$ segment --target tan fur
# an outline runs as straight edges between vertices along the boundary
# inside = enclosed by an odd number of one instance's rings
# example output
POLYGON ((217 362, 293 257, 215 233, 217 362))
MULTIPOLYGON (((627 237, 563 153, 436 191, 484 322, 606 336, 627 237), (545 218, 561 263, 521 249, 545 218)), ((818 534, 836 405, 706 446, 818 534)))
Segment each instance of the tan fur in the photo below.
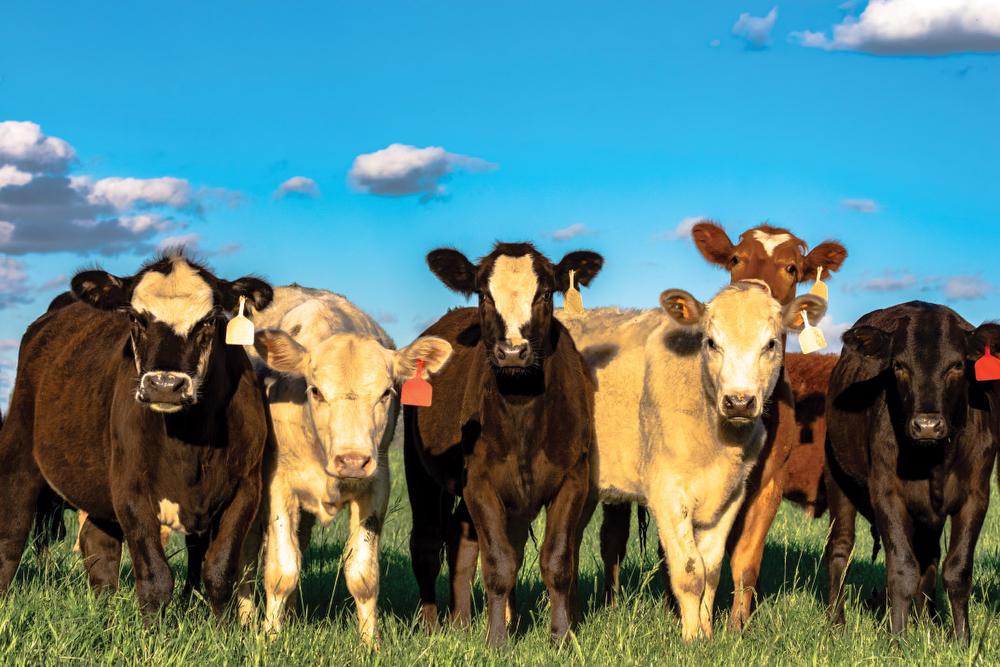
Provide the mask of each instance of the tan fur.
POLYGON ((210 286, 183 257, 175 257, 172 261, 173 270, 168 274, 163 274, 156 271, 148 271, 134 288, 131 303, 132 307, 138 312, 147 312, 153 315, 155 319, 168 325, 180 336, 186 336, 194 325, 208 314, 214 304, 213 294, 210 286))

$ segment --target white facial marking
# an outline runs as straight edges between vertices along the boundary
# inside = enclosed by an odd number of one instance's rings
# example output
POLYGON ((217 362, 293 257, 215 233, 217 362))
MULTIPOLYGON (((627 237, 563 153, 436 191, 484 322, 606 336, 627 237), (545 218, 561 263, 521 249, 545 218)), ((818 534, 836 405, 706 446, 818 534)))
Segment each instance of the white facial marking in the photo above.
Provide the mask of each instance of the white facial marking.
POLYGON ((159 500, 159 509, 158 518, 161 525, 167 527, 176 532, 187 534, 187 532, 180 520, 180 505, 166 498, 159 500))
POLYGON ((524 342, 521 332, 521 327, 530 321, 533 300, 538 286, 538 279, 533 266, 533 260, 531 255, 516 257, 502 255, 495 260, 492 273, 489 280, 489 289, 499 314, 506 328, 505 338, 513 345, 518 345, 524 342))
POLYGON ((131 304, 137 312, 148 312, 157 320, 168 325, 180 336, 186 336, 193 326, 210 312, 214 303, 213 294, 210 286, 184 258, 173 258, 171 273, 165 274, 155 271, 147 271, 134 289, 131 304))
POLYGON ((753 230, 751 233, 752 237, 760 243, 763 247, 768 256, 772 256, 775 249, 782 244, 793 239, 791 235, 786 233, 776 234, 767 233, 760 230, 753 230))

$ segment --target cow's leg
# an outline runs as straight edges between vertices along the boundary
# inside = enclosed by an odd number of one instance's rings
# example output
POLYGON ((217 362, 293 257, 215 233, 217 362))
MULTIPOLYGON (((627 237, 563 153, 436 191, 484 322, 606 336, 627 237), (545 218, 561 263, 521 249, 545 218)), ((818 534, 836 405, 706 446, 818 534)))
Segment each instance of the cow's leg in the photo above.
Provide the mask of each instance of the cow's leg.
POLYGON ((374 647, 378 643, 377 602, 380 582, 379 559, 379 540, 388 502, 390 482, 388 465, 380 468, 370 490, 352 499, 350 506, 350 534, 348 540, 344 571, 348 589, 355 600, 361 636, 368 645, 374 647))
POLYGON ((203 578, 206 594, 216 616, 221 617, 232 600, 235 592, 235 586, 240 572, 241 556, 244 540, 257 513, 260 503, 262 482, 257 469, 257 475, 251 474, 240 481, 233 497, 214 522, 211 540, 204 559, 203 578))
POLYGON ((856 508, 847 497, 828 468, 824 476, 830 515, 830 527, 824 555, 828 576, 828 617, 834 625, 843 625, 845 621, 844 604, 844 592, 846 576, 855 539, 856 508))
POLYGON ((968 645, 972 631, 969 627, 968 610, 969 597, 971 592, 974 552, 988 505, 989 486, 987 481, 985 485, 986 495, 972 490, 959 512, 952 516, 951 533, 948 552, 943 565, 943 581, 948 594, 952 613, 954 637, 960 641, 968 645))
MULTIPOLYGON (((173 593, 174 579, 160 539, 160 523, 150 502, 145 498, 136 495, 124 496, 113 493, 114 508, 127 542, 133 565, 138 603, 147 623, 151 623, 153 615, 162 610, 169 601, 173 593)), ((142 482, 123 483, 124 488, 139 489, 143 488, 142 482)))
POLYGON ((740 497, 735 499, 724 511, 715 526, 705 529, 696 531, 696 544, 704 564, 705 574, 705 588, 702 596, 699 619, 701 632, 704 637, 711 638, 713 633, 712 621, 713 617, 713 606, 720 579, 722 563, 725 553, 727 538, 734 520, 742 505, 742 493, 740 497))
MULTIPOLYGON (((309 546, 311 544, 312 532, 316 522, 316 515, 302 510, 299 514, 297 529, 298 550, 300 555, 300 563, 299 567, 300 573, 305 568, 307 563, 306 559, 309 546)), ((300 597, 300 589, 297 585, 289 596, 285 604, 285 611, 286 615, 297 615, 302 605, 300 597)))
POLYGON ((479 548, 476 530, 464 501, 460 501, 452 517, 447 538, 447 551, 450 594, 450 622, 458 626, 467 627, 471 622, 472 585, 477 571, 479 555, 479 548))
MULTIPOLYGON (((185 535, 185 542, 187 557, 187 570, 183 592, 184 597, 190 597, 194 591, 198 590, 201 582, 204 560, 209 544, 209 535, 205 533, 200 535, 185 535)), ((163 542, 161 531, 161 544, 163 542)))
POLYGON ((80 540, 82 531, 88 517, 87 512, 81 510, 77 512, 78 531, 72 549, 73 552, 79 553, 81 550, 81 545, 80 540))
POLYGON ((464 494, 470 515, 475 523, 481 548, 483 582, 487 596, 487 645, 497 647, 506 643, 508 636, 506 617, 508 597, 517 582, 516 553, 507 533, 508 521, 506 510, 491 482, 483 475, 469 476, 464 494))
POLYGON ((412 518, 412 527, 409 541, 412 568, 419 588, 421 615, 424 627, 429 633, 438 627, 438 610, 436 598, 436 581, 441 569, 443 551, 454 498, 439 487, 426 471, 407 433, 407 437, 404 441, 404 467, 412 518))
POLYGON ((656 519, 661 543, 664 549, 669 576, 668 584, 673 591, 681 612, 682 636, 685 642, 696 639, 701 631, 701 603, 705 590, 705 565, 696 543, 692 519, 693 505, 675 485, 662 483, 650 485, 656 490, 650 496, 649 508, 656 519))
POLYGON ((283 483, 274 480, 269 487, 266 504, 268 513, 265 519, 265 531, 263 565, 264 571, 264 590, 266 599, 264 629, 269 633, 276 633, 281 630, 288 598, 298 587, 301 564, 301 554, 298 542, 297 530, 301 511, 297 499, 283 483))
POLYGON ((901 497, 893 489, 880 487, 876 481, 872 486, 871 495, 877 527, 885 548, 886 560, 886 580, 890 606, 890 633, 899 634, 905 631, 912 603, 917 594, 920 581, 920 573, 918 563, 913 548, 914 529, 912 520, 901 497))
POLYGON ((913 545, 918 564, 920 575, 918 590, 914 603, 915 612, 919 617, 927 613, 932 617, 936 615, 936 590, 938 566, 940 555, 940 530, 919 523, 915 528, 913 545))
POLYGON ((78 535, 83 562, 88 574, 92 589, 97 593, 112 592, 118 590, 123 535, 121 527, 116 523, 89 517, 81 527, 78 535))
POLYGON ((44 485, 36 504, 34 544, 39 564, 46 567, 50 561, 50 552, 52 545, 62 541, 67 533, 63 515, 66 505, 62 498, 47 485, 44 485))
POLYGON ((256 620, 256 610, 254 604, 254 592, 263 538, 264 522, 268 514, 267 500, 265 498, 244 541, 243 548, 241 552, 241 579, 238 584, 237 591, 237 604, 239 618, 241 625, 248 626, 256 620))
POLYGON ((625 558, 630 529, 631 509, 631 503, 602 503, 603 515, 600 530, 600 544, 601 554, 604 566, 604 597, 606 605, 615 606, 617 596, 620 592, 620 568, 625 558))
POLYGON ((561 487, 546 511, 546 526, 540 558, 541 572, 550 597, 550 639, 556 646, 561 643, 570 629, 573 619, 575 596, 573 590, 577 586, 578 558, 577 548, 579 527, 588 500, 589 466, 579 466, 568 474, 561 487))
POLYGON ((23 427, 19 415, 9 416, 0 432, 0 506, 2 513, 0 520, 0 593, 6 592, 18 568, 32 525, 37 501, 45 483, 32 455, 31 449, 32 437, 23 427))
MULTIPOLYGON (((508 522, 508 533, 516 554, 516 568, 519 573, 523 562, 524 552, 531 526, 531 521, 521 517, 511 517, 508 522)), ((517 618, 516 601, 516 579, 515 586, 510 591, 505 615, 508 629, 513 629, 514 623, 517 618)))

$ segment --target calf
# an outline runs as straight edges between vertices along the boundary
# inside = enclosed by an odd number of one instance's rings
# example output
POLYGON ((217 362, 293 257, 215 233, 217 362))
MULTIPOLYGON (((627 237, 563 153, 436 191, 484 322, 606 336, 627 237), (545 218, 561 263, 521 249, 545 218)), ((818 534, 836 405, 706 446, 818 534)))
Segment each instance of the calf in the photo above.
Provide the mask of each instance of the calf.
MULTIPOLYGON (((255 345, 263 363, 258 369, 264 383, 270 419, 269 446, 265 455, 265 500, 261 515, 265 533, 264 582, 266 597, 265 630, 279 631, 287 599, 298 587, 302 552, 307 548, 312 524, 317 519, 326 526, 344 506, 350 509, 349 535, 345 549, 344 573, 348 589, 356 601, 360 629, 365 642, 374 643, 377 638, 376 605, 379 588, 378 544, 389 498, 390 474, 387 457, 399 410, 398 388, 402 381, 413 376, 417 360, 425 361, 425 374, 438 372, 450 356, 451 346, 440 338, 423 337, 398 352, 388 334, 370 317, 338 293, 292 286, 276 288, 274 302, 258 319, 258 330, 255 345)), ((245 614, 250 610, 249 586, 241 589, 241 606, 245 614)), ((255 561, 260 537, 255 534, 246 554, 255 561)))
POLYGON ((244 296, 258 311, 269 305, 273 290, 263 281, 249 277, 225 282, 179 252, 153 260, 133 276, 118 277, 97 269, 75 275, 71 290, 78 301, 50 311, 30 325, 21 343, 17 374, 8 419, 0 434, 0 590, 6 591, 17 569, 39 497, 52 491, 90 516, 82 528, 81 548, 91 584, 97 590, 117 588, 122 539, 128 543, 134 570, 139 607, 148 614, 162 608, 173 594, 173 577, 159 538, 161 525, 185 533, 205 557, 204 583, 213 611, 221 615, 232 595, 242 543, 260 502, 262 455, 267 432, 263 404, 251 364, 243 349, 224 344, 226 317, 244 296))
POLYGON ((946 519, 951 518, 950 543, 943 565, 943 579, 950 601, 955 637, 967 643, 970 635, 968 611, 975 547, 989 502, 989 478, 998 451, 994 432, 996 383, 976 382, 972 362, 983 355, 985 345, 1000 349, 1000 325, 988 324, 975 329, 955 312, 944 306, 915 301, 868 313, 843 335, 844 350, 832 374, 827 400, 826 481, 831 523, 825 555, 829 578, 829 614, 834 623, 844 623, 843 583, 855 536, 855 515, 862 513, 886 548, 886 582, 890 605, 890 629, 893 634, 904 632, 912 604, 918 612, 934 607, 941 537, 946 519))
POLYGON ((740 281, 727 287, 705 306, 682 290, 668 290, 660 296, 665 312, 594 309, 585 317, 563 317, 575 339, 589 341, 585 353, 597 373, 598 405, 605 400, 603 418, 609 420, 599 432, 596 450, 598 495, 604 503, 638 502, 648 506, 656 518, 669 572, 669 583, 680 606, 683 639, 712 636, 711 613, 727 536, 741 506, 746 480, 763 446, 766 430, 760 417, 779 377, 783 352, 780 340, 787 328, 800 329, 803 323, 800 311, 807 308, 810 318, 823 316, 825 301, 807 294, 782 307, 761 281, 740 281))
POLYGON ((495 646, 506 642, 512 596, 531 522, 545 506, 546 524, 539 562, 551 604, 551 639, 559 643, 569 629, 574 605, 580 536, 590 512, 590 454, 593 437, 593 390, 585 364, 564 327, 553 316, 552 293, 568 289, 573 269, 578 283, 587 286, 601 268, 603 259, 593 252, 570 252, 555 266, 529 243, 500 243, 475 265, 457 250, 441 249, 428 254, 429 268, 450 288, 465 295, 478 294, 479 308, 453 309, 424 332, 447 340, 454 347, 451 362, 436 378, 433 406, 404 408, 405 464, 413 521, 411 540, 412 565, 419 585, 423 618, 429 629, 437 623, 435 581, 441 565, 441 546, 447 541, 452 594, 452 618, 466 624, 470 616, 471 581, 475 573, 479 540, 482 544, 483 583, 487 593, 488 643, 495 646), (453 513, 456 497, 463 501, 453 513))

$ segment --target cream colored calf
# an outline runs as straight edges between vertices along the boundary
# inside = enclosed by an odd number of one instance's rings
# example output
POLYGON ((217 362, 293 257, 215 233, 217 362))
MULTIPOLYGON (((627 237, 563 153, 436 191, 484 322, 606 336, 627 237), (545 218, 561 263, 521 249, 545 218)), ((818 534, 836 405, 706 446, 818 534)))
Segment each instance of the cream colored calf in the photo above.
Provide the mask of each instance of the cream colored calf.
MULTIPOLYGON (((414 374, 417 359, 423 359, 430 374, 439 370, 451 355, 451 346, 441 339, 424 336, 399 352, 378 324, 341 295, 293 286, 276 288, 271 306, 255 317, 257 368, 264 382, 271 424, 265 459, 265 491, 260 514, 263 524, 264 549, 262 554, 266 600, 265 630, 280 631, 287 601, 297 588, 301 565, 302 539, 307 540, 312 520, 299 522, 304 511, 325 525, 345 506, 349 507, 349 535, 345 550, 344 571, 347 587, 356 601, 360 632, 367 643, 377 640, 376 604, 379 587, 378 543, 388 501, 390 482, 387 454, 399 410, 398 387, 414 374)), ((252 612, 249 584, 240 590, 240 611, 245 621, 252 612)), ((254 560, 260 544, 248 537, 245 559, 254 560)))
POLYGON ((744 281, 726 287, 709 304, 701 304, 686 292, 671 289, 661 294, 662 311, 623 311, 619 309, 595 309, 578 316, 559 315, 593 369, 597 383, 595 480, 602 502, 636 501, 648 505, 656 519, 669 570, 671 588, 680 604, 683 639, 712 636, 712 608, 728 533, 742 502, 746 477, 755 462, 766 433, 759 416, 776 383, 782 360, 781 336, 789 329, 802 328, 801 310, 807 309, 813 322, 825 312, 825 302, 808 294, 782 308, 762 282, 744 281))

